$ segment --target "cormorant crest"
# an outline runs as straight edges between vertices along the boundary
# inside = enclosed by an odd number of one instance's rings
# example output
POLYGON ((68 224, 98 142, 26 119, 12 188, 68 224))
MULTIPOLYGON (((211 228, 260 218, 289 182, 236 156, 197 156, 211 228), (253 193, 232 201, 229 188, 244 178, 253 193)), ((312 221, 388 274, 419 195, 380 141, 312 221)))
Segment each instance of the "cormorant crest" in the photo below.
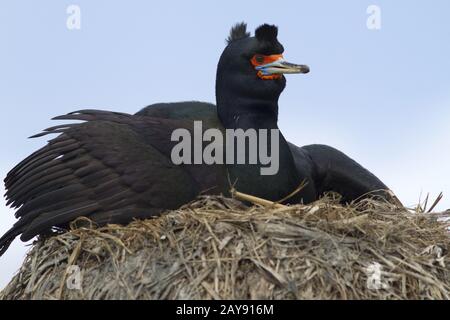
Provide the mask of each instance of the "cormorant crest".
POLYGON ((234 26, 232 28, 229 36, 226 40, 228 44, 241 39, 246 38, 250 36, 250 33, 246 31, 247 27, 247 24, 243 22, 242 23, 238 23, 234 26))
POLYGON ((256 29, 255 34, 255 35, 258 40, 258 41, 265 42, 265 41, 270 42, 275 42, 277 38, 278 33, 278 29, 277 26, 273 25, 264 24, 262 25, 256 29))

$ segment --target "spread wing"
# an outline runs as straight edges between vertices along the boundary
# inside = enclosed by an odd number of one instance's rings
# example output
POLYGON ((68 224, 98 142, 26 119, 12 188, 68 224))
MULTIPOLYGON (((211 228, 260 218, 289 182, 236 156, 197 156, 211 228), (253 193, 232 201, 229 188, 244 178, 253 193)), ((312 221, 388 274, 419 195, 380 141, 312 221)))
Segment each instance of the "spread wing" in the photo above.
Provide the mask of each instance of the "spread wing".
POLYGON ((99 224, 128 222, 135 218, 141 218, 155 215, 166 209, 176 208, 194 198, 199 193, 199 185, 192 177, 192 172, 183 167, 172 164, 170 157, 171 144, 170 139, 171 129, 185 125, 184 121, 173 121, 166 119, 145 118, 119 113, 91 110, 86 110, 55 118, 62 120, 82 120, 86 122, 52 127, 35 137, 57 132, 61 135, 49 141, 46 146, 29 156, 10 171, 5 180, 7 204, 17 209, 15 215, 19 220, 0 240, 0 255, 5 252, 11 242, 20 234, 23 241, 27 241, 36 235, 46 233, 55 227, 66 228, 71 221, 81 216, 86 216, 99 224))

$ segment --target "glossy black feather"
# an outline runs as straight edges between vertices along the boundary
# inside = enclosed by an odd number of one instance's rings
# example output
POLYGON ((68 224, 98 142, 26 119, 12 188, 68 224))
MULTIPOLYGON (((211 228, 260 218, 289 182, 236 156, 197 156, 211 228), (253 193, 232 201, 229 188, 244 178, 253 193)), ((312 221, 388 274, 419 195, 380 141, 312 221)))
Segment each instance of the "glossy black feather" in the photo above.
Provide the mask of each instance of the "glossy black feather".
POLYGON ((246 38, 250 36, 250 34, 251 33, 247 32, 247 24, 243 22, 241 23, 239 23, 232 27, 230 34, 226 40, 228 44, 229 44, 235 41, 246 38))
POLYGON ((75 218, 84 215, 90 217, 95 221, 129 221, 134 216, 151 216, 165 209, 173 209, 191 200, 200 192, 201 184, 198 184, 189 171, 173 164, 170 159, 170 128, 192 127, 192 123, 181 120, 164 120, 104 111, 87 110, 69 114, 57 118, 77 120, 88 119, 87 122, 47 128, 46 134, 64 132, 58 138, 51 140, 49 144, 26 159, 13 169, 5 180, 7 190, 6 197, 12 206, 20 209, 15 213, 19 220, 11 230, 0 241, 3 251, 10 243, 10 238, 22 233, 21 239, 25 241, 54 227, 64 228, 75 218), (167 184, 167 179, 179 182, 176 186, 167 184))
POLYGON ((256 29, 255 33, 255 37, 261 42, 275 42, 277 41, 278 29, 277 27, 273 25, 264 24, 262 25, 256 29))

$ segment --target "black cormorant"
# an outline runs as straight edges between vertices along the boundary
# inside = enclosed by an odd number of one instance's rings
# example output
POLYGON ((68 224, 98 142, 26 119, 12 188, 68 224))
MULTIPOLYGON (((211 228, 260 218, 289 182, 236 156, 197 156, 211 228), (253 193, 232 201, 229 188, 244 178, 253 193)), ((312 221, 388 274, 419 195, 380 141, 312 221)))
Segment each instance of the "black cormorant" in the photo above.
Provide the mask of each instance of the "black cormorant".
MULTIPOLYGON (((17 222, 0 240, 0 255, 4 253, 16 236, 25 241, 55 229, 65 229, 76 217, 85 216, 100 225, 108 223, 127 223, 133 219, 155 216, 168 209, 174 209, 192 200, 202 192, 213 194, 227 193, 232 182, 236 190, 269 200, 277 201, 292 193, 302 181, 307 183, 302 190, 287 200, 288 203, 313 202, 325 191, 335 191, 342 194, 344 201, 351 201, 368 193, 388 189, 381 181, 361 166, 340 152, 328 146, 315 145, 299 147, 289 143, 279 133, 279 167, 275 175, 261 175, 261 168, 265 166, 259 159, 256 164, 235 165, 175 164, 171 161, 171 152, 177 141, 171 141, 172 131, 182 128, 194 133, 194 120, 202 120, 203 130, 210 128, 227 129, 278 129, 278 99, 287 84, 283 73, 308 73, 308 66, 288 63, 283 58, 283 47, 277 39, 277 27, 265 24, 259 27, 251 38, 244 23, 233 27, 217 68, 216 91, 217 106, 199 102, 189 102, 151 105, 134 115, 107 111, 85 110, 54 118, 61 120, 81 120, 85 122, 52 127, 37 136, 58 133, 46 146, 32 154, 10 171, 5 180, 7 204, 16 209, 17 222)), ((272 150, 272 144, 267 142, 268 152, 272 150)))

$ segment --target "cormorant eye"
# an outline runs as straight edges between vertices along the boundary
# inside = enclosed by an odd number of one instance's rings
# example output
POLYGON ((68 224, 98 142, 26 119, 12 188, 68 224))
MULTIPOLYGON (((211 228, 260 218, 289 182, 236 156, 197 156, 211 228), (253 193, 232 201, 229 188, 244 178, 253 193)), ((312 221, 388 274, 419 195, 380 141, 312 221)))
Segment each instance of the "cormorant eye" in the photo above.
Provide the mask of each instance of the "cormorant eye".
POLYGON ((255 59, 258 64, 262 64, 264 61, 264 56, 262 55, 257 55, 256 54, 255 59))

